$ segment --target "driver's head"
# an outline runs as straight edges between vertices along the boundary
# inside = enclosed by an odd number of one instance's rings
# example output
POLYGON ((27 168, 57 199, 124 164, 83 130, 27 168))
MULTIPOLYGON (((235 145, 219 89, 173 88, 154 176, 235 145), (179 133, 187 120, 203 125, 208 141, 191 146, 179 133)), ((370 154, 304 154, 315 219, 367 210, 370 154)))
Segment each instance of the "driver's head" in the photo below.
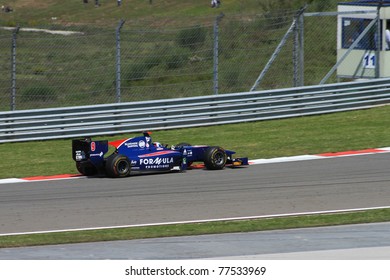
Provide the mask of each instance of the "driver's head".
POLYGON ((153 145, 158 148, 161 148, 162 146, 162 144, 158 142, 154 142, 153 145))

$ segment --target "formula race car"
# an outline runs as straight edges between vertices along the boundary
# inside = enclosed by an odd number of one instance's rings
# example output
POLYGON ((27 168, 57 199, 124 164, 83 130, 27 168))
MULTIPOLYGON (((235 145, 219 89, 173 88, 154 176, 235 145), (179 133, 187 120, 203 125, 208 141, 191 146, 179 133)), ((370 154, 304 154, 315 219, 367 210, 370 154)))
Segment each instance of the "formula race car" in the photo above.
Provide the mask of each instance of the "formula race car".
POLYGON ((110 177, 125 177, 129 176, 131 171, 147 171, 151 172, 166 171, 184 171, 195 162, 203 162, 206 168, 212 170, 218 170, 222 169, 227 165, 234 167, 235 166, 248 165, 248 158, 233 158, 234 151, 226 150, 220 147, 199 145, 193 146, 187 143, 182 143, 169 147, 156 142, 152 142, 150 132, 144 132, 142 136, 110 142, 106 140, 98 141, 94 141, 90 138, 78 139, 72 140, 72 156, 76 163, 77 170, 82 174, 88 176, 99 174, 104 174, 110 177), (109 145, 114 146, 116 150, 106 158, 105 155, 109 149, 109 145))

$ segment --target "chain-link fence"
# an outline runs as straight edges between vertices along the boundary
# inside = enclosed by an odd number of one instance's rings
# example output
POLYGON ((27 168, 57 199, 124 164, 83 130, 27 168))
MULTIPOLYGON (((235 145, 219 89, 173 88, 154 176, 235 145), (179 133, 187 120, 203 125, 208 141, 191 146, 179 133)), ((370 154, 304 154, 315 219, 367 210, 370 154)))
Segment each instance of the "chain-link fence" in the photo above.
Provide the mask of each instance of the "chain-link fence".
MULTIPOLYGON (((294 57, 297 47, 297 35, 290 36, 275 57, 275 51, 296 17, 297 11, 290 10, 254 15, 219 15, 219 17, 192 19, 190 25, 160 23, 136 25, 129 21, 122 21, 109 28, 79 27, 74 26, 65 28, 60 26, 35 29, 20 28, 0 29, 0 107, 1 111, 64 106, 72 106, 184 97, 249 91, 264 68, 274 55, 274 61, 257 87, 257 90, 290 87, 296 85, 294 57)), ((303 71, 304 78, 300 77, 305 85, 317 84, 336 62, 336 17, 305 17, 304 40, 304 66, 299 66, 303 71)))
POLYGON ((79 105, 113 102, 112 97, 115 93, 113 85, 115 81, 115 72, 109 69, 115 69, 115 33, 104 30, 97 31, 84 29, 79 31, 67 31, 56 33, 54 29, 48 30, 37 29, 27 30, 21 28, 8 31, 1 30, 1 67, 0 80, 2 110, 6 110, 10 105, 12 109, 23 109, 79 105))

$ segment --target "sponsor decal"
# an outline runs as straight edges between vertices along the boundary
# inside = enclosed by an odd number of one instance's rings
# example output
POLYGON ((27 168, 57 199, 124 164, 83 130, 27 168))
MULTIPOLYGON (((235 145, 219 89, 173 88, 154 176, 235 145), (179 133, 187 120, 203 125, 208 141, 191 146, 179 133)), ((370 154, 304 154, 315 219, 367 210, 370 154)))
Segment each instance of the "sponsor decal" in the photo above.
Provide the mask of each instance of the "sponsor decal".
POLYGON ((75 152, 75 157, 76 161, 80 161, 85 159, 86 157, 84 151, 78 150, 76 151, 75 152))
POLYGON ((140 140, 138 144, 139 147, 141 148, 145 148, 146 144, 145 141, 141 140, 140 140))
POLYGON ((144 165, 146 169, 154 169, 169 168, 170 164, 171 164, 175 161, 174 160, 172 157, 168 158, 162 158, 158 157, 156 158, 141 158, 140 161, 140 165, 144 165))
POLYGON ((140 164, 148 165, 157 164, 155 165, 166 164, 173 163, 173 158, 160 158, 158 157, 154 159, 150 159, 144 158, 140 159, 140 164))
POLYGON ((151 137, 145 137, 146 141, 146 145, 145 143, 146 148, 149 148, 150 147, 151 137))
POLYGON ((125 146, 128 148, 138 148, 138 142, 127 142, 129 143, 125 143, 125 146))
POLYGON ((101 157, 105 154, 102 152, 98 153, 100 154, 90 154, 91 157, 97 157, 95 156, 101 157))

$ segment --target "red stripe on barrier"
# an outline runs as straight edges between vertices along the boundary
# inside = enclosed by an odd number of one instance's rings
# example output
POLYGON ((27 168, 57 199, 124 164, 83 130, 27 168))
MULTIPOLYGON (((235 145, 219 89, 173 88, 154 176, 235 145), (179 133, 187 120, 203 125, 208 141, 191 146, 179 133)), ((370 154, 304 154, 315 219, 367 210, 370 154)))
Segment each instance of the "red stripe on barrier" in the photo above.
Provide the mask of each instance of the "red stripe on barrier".
POLYGON ((368 149, 364 150, 352 151, 338 152, 328 153, 318 154, 318 156, 331 157, 338 156, 355 155, 361 154, 374 153, 387 152, 386 150, 374 149, 368 149))
POLYGON ((76 177, 83 176, 80 174, 63 174, 61 175, 44 176, 40 176, 28 177, 22 178, 22 180, 32 181, 43 180, 47 180, 64 179, 76 177))

